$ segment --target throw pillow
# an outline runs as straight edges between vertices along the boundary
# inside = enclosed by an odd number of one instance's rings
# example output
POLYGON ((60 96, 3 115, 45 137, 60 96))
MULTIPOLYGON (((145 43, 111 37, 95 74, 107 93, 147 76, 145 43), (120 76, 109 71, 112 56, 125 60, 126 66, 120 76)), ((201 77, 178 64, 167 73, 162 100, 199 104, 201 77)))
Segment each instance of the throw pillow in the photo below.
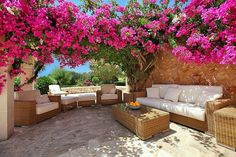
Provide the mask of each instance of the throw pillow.
POLYGON ((50 101, 47 94, 43 94, 45 95, 42 95, 36 98, 36 103, 38 104, 49 103, 50 101))
POLYGON ((168 89, 164 97, 164 99, 169 100, 174 102, 178 102, 179 96, 181 92, 181 90, 177 88, 168 88, 168 89))
POLYGON ((147 91, 147 97, 154 98, 160 98, 159 93, 159 88, 148 88, 146 89, 147 91))
POLYGON ((196 100, 196 105, 201 107, 205 108, 206 104, 208 101, 212 101, 222 97, 222 94, 213 92, 206 91, 202 91, 202 93, 200 94, 196 100))

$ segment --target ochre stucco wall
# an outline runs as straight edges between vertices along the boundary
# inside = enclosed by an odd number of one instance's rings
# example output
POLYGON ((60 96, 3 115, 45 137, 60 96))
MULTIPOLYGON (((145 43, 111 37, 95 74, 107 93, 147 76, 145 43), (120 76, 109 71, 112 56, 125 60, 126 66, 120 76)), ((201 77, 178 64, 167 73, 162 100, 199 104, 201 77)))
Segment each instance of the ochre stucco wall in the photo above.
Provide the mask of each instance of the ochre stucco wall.
POLYGON ((164 52, 159 54, 155 64, 155 67, 153 71, 150 75, 148 79, 145 84, 145 87, 149 87, 154 83, 160 83, 162 84, 171 83, 189 85, 195 84, 208 85, 222 85, 224 88, 224 92, 226 97, 233 95, 235 95, 236 91, 236 65, 221 65, 212 63, 210 64, 204 64, 199 65, 192 63, 186 63, 182 61, 178 60, 178 59, 168 52, 164 52))

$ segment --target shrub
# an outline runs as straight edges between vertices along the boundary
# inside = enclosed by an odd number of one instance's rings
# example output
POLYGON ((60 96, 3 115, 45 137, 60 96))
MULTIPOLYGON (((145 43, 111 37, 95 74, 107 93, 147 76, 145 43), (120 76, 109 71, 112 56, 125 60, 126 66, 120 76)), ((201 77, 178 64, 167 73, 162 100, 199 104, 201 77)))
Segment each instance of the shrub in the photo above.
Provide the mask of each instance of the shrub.
POLYGON ((124 81, 118 81, 114 83, 116 84, 114 85, 119 86, 126 86, 126 82, 124 81))
POLYGON ((97 77, 93 77, 92 80, 92 84, 95 85, 99 85, 100 81, 101 80, 97 77))
POLYGON ((47 94, 49 90, 49 85, 56 84, 57 82, 53 79, 49 77, 43 76, 45 77, 41 77, 37 79, 36 84, 36 89, 39 89, 42 95, 43 94, 47 94))

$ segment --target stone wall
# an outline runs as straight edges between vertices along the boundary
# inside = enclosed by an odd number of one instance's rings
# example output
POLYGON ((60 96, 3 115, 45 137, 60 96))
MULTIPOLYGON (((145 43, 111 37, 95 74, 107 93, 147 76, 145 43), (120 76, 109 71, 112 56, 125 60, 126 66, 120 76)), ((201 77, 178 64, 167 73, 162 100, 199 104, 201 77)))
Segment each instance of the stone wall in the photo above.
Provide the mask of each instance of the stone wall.
MULTIPOLYGON (((70 93, 94 93, 98 90, 101 90, 101 87, 99 86, 81 86, 79 87, 68 87, 60 88, 64 91, 68 91, 70 93)), ((127 86, 116 86, 116 88, 122 90, 123 92, 127 92, 127 86)))
POLYGON ((180 61, 169 52, 168 51, 166 52, 160 53, 156 61, 154 70, 153 71, 149 77, 145 84, 145 87, 149 87, 154 83, 159 83, 164 84, 168 83, 190 85, 194 84, 199 85, 197 84, 204 85, 220 85, 224 87, 224 92, 226 97, 230 96, 235 95, 236 91, 236 65, 222 65, 211 63, 209 64, 199 65, 192 63, 186 63, 182 61, 180 61))

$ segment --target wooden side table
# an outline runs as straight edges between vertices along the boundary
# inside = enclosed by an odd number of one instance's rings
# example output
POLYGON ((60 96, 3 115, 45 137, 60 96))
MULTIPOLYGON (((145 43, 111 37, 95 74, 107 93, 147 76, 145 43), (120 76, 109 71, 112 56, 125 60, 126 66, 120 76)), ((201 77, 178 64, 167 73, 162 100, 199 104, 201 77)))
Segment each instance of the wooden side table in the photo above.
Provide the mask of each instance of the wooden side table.
POLYGON ((139 97, 146 97, 146 92, 142 92, 144 91, 140 92, 129 93, 125 93, 123 94, 124 98, 124 100, 123 101, 128 103, 129 102, 136 101, 136 98, 139 97))

